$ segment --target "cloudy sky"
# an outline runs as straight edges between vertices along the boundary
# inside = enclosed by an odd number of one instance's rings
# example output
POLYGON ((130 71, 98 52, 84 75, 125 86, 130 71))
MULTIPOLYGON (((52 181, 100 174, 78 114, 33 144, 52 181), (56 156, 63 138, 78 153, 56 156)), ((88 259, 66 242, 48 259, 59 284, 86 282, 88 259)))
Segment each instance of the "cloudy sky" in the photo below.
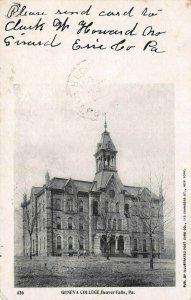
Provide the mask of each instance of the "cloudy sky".
POLYGON ((117 169, 123 183, 127 185, 146 185, 150 171, 154 181, 156 177, 163 175, 168 186, 167 191, 169 198, 173 190, 174 182, 174 113, 173 90, 172 85, 116 85, 110 86, 99 83, 96 91, 95 84, 90 82, 86 91, 81 87, 80 95, 73 97, 67 93, 66 88, 62 86, 53 87, 40 85, 34 88, 26 86, 18 88, 18 97, 15 112, 16 125, 15 130, 15 174, 16 204, 20 203, 22 194, 26 188, 29 194, 32 185, 37 186, 43 185, 45 172, 49 171, 51 177, 70 177, 85 180, 93 180, 95 169, 94 153, 104 127, 104 113, 107 113, 108 130, 118 151, 117 160, 117 169))
MULTIPOLYGON (((31 186, 42 186, 45 181, 45 171, 49 171, 50 177, 59 177, 79 179, 91 181, 94 177, 95 171, 95 165, 94 154, 104 128, 104 114, 107 113, 108 130, 118 151, 117 158, 117 169, 122 182, 126 185, 144 186, 148 185, 149 174, 152 173, 153 187, 157 177, 163 176, 167 200, 173 207, 174 203, 174 109, 173 86, 156 84, 150 85, 125 84, 107 85, 104 81, 94 82, 88 74, 86 79, 77 84, 78 89, 70 77, 70 86, 61 85, 53 86, 48 85, 22 86, 15 86, 15 93, 17 97, 15 108, 15 155, 14 159, 16 223, 15 229, 16 253, 20 253, 21 245, 21 212, 20 205, 23 194, 26 190, 29 196, 31 186)), ((173 231, 172 225, 169 231, 173 231)))

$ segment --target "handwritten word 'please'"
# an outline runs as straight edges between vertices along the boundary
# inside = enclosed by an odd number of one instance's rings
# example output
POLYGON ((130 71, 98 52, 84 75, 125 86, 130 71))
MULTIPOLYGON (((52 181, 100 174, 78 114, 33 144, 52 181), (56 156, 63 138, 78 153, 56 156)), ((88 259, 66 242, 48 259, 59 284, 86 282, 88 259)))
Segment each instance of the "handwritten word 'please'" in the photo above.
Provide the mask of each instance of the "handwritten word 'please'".
POLYGON ((12 16, 16 17, 21 16, 33 16, 37 15, 39 16, 48 15, 44 12, 40 12, 36 11, 38 12, 28 11, 26 10, 26 6, 21 6, 21 4, 17 3, 16 3, 12 5, 8 11, 7 16, 9 18, 13 17, 12 16))

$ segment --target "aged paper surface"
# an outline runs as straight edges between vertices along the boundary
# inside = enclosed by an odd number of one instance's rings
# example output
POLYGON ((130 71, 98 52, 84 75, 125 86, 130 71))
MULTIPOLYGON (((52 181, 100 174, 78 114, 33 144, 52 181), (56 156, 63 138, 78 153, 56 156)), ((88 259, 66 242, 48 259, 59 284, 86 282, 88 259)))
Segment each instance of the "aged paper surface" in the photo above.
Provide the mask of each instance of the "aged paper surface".
POLYGON ((190 211, 191 133, 191 45, 189 36, 191 24, 191 1, 23 1, 17 4, 7 0, 0 2, 1 26, 1 79, 0 102, 1 132, 0 136, 1 150, 0 180, 1 184, 1 210, 0 269, 1 299, 57 299, 77 297, 104 298, 106 293, 113 299, 132 297, 136 299, 189 299, 191 294, 191 268, 190 211), (65 195, 75 194, 68 189, 78 189, 81 198, 89 196, 88 203, 107 194, 119 215, 123 209, 122 218, 112 219, 113 229, 110 238, 108 253, 105 244, 108 232, 98 224, 95 230, 93 223, 95 219, 87 210, 87 221, 83 206, 67 218, 67 230, 63 229, 65 222, 64 211, 57 206, 56 224, 54 241, 53 225, 49 229, 48 218, 40 222, 34 219, 38 225, 32 235, 31 245, 32 259, 30 259, 30 242, 23 233, 23 209, 20 204, 32 201, 31 187, 36 187, 34 197, 47 196, 53 184, 56 192, 63 197, 64 206, 67 201, 65 195), (142 201, 141 195, 150 190, 158 195, 163 195, 169 209, 163 208, 167 218, 160 233, 155 232, 155 224, 152 235, 137 222, 140 212, 140 205, 133 216, 134 203, 130 215, 124 214, 129 201, 142 201), (84 212, 84 222, 81 226, 82 234, 74 228, 81 212, 84 212), (96 150, 96 146, 104 148, 104 138, 108 137, 108 131, 111 135, 107 149, 96 150), (105 179, 105 186, 98 187, 100 171, 105 179), (151 251, 147 244, 151 241, 154 269, 150 270, 151 251), (34 232, 38 232, 39 236, 33 245, 34 232), (103 151, 108 158, 100 156, 103 151), (103 138, 98 145, 101 133, 103 138), (111 186, 107 192, 107 184, 111 186))

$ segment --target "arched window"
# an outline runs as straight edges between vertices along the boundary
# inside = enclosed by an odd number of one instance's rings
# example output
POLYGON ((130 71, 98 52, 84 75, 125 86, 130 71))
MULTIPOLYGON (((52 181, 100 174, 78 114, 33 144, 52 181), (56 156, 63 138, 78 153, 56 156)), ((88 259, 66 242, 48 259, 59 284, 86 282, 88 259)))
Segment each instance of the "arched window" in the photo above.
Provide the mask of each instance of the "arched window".
POLYGON ((129 204, 127 203, 126 202, 124 208, 124 212, 127 218, 128 216, 129 218, 129 204))
POLYGON ((84 201, 80 200, 79 205, 79 212, 83 212, 83 202, 84 201))
POLYGON ((61 237, 59 235, 57 238, 57 250, 61 249, 61 237))
POLYGON ((146 240, 144 238, 143 243, 143 250, 144 252, 147 251, 146 240))
POLYGON ((93 201, 93 215, 98 215, 98 201, 93 201))
POLYGON ((59 217, 57 217, 57 229, 61 229, 61 218, 59 217))
POLYGON ((154 217, 155 215, 155 209, 152 205, 151 210, 151 216, 154 217))
POLYGON ((56 208, 57 210, 61 210, 61 201, 62 200, 58 199, 56 201, 56 208))
POLYGON ((69 211, 73 211, 73 199, 68 199, 67 202, 67 210, 69 211))
POLYGON ((82 230, 83 230, 83 218, 80 218, 79 221, 79 229, 82 230))
POLYGON ((74 238, 70 237, 68 239, 68 249, 71 250, 73 249, 73 239, 74 238))
POLYGON ((116 230, 116 219, 114 219, 113 222, 113 230, 116 230))
POLYGON ((105 201, 105 212, 108 213, 108 201, 105 201))
POLYGON ((72 229, 72 218, 70 216, 68 219, 68 229, 72 229))
POLYGON ((137 251, 137 239, 134 239, 134 251, 137 251))
POLYGON ((118 219, 118 230, 122 230, 122 220, 120 219, 118 219))
POLYGON ((119 213, 119 203, 117 201, 116 206, 116 213, 119 213))
POLYGON ((79 243, 79 249, 82 250, 84 249, 84 240, 82 236, 80 236, 79 243))

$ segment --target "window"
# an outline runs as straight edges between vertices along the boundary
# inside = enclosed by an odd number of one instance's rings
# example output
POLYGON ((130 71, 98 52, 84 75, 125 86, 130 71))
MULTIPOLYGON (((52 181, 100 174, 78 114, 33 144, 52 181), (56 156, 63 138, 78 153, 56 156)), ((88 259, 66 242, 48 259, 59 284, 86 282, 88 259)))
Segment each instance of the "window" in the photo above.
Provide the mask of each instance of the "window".
POLYGON ((68 249, 71 250, 73 249, 73 239, 74 238, 70 237, 68 239, 68 249))
POLYGON ((94 228, 95 230, 98 229, 98 220, 96 218, 94 221, 94 228))
POLYGON ((41 231, 41 218, 39 218, 39 231, 41 231))
POLYGON ((79 243, 79 249, 82 250, 84 249, 84 240, 82 236, 80 236, 79 243))
POLYGON ((83 212, 83 202, 84 201, 80 200, 79 205, 79 212, 83 212))
POLYGON ((56 201, 56 208, 57 210, 61 210, 61 201, 62 200, 58 199, 56 201))
POLYGON ((105 201, 105 212, 108 213, 108 201, 105 201))
POLYGON ((114 219, 113 222, 113 230, 116 230, 116 219, 114 219))
POLYGON ((143 218, 147 217, 148 215, 148 211, 147 206, 144 205, 142 208, 141 215, 143 218))
POLYGON ((61 229, 61 218, 59 217, 57 217, 57 229, 61 229))
POLYGON ((44 239, 44 250, 45 248, 45 244, 46 246, 45 241, 45 236, 44 239))
POLYGON ((122 230, 122 220, 120 218, 118 221, 118 230, 122 230))
POLYGON ((67 210, 69 211, 73 211, 73 199, 68 199, 67 202, 67 210))
POLYGON ((33 250, 33 255, 35 253, 34 244, 34 238, 33 240, 33 244, 32 242, 33 250))
POLYGON ((66 190, 67 193, 72 194, 73 190, 71 185, 67 185, 66 190))
POLYGON ((79 221, 79 229, 82 230, 83 230, 83 218, 80 218, 79 221))
POLYGON ((129 204, 126 203, 124 207, 124 211, 126 216, 129 217, 129 204))
POLYGON ((105 231, 106 227, 106 223, 107 221, 104 217, 103 222, 103 228, 105 231))
POLYGON ((153 238, 152 243, 152 250, 155 251, 156 249, 156 242, 153 238))
POLYGON ((93 201, 93 215, 98 215, 98 202, 97 201, 93 201))
POLYGON ((117 201, 116 206, 116 213, 119 213, 119 203, 117 201))
POLYGON ((144 238, 143 243, 143 250, 144 252, 147 251, 146 240, 144 238))
POLYGON ((57 238, 57 250, 61 249, 61 237, 59 235, 57 238))
POLYGON ((45 211, 45 200, 43 198, 43 211, 45 211))
POLYGON ((136 232, 137 232, 137 222, 135 220, 133 223, 133 231, 136 232))
POLYGON ((43 229, 45 229, 45 218, 43 218, 43 229))
POLYGON ((68 229, 72 229, 72 218, 70 216, 68 219, 68 229))
POLYGON ((111 219, 108 219, 108 229, 111 230, 111 219))
POLYGON ((39 217, 41 214, 41 203, 39 203, 39 217))
POLYGON ((115 197, 115 192, 112 188, 109 192, 110 197, 113 198, 115 197))
POLYGON ((40 240, 40 244, 39 242, 40 246, 40 251, 41 249, 41 237, 40 240))
POLYGON ((143 222, 143 232, 147 232, 147 226, 145 222, 143 222))
POLYGON ((134 239, 134 251, 137 251, 137 239, 134 239))
POLYGON ((132 208, 132 215, 135 216, 138 214, 137 207, 135 204, 132 208))
POLYGON ((32 205, 32 216, 34 216, 34 207, 32 205))
POLYGON ((155 211, 154 207, 151 207, 151 216, 154 217, 155 215, 155 211))

